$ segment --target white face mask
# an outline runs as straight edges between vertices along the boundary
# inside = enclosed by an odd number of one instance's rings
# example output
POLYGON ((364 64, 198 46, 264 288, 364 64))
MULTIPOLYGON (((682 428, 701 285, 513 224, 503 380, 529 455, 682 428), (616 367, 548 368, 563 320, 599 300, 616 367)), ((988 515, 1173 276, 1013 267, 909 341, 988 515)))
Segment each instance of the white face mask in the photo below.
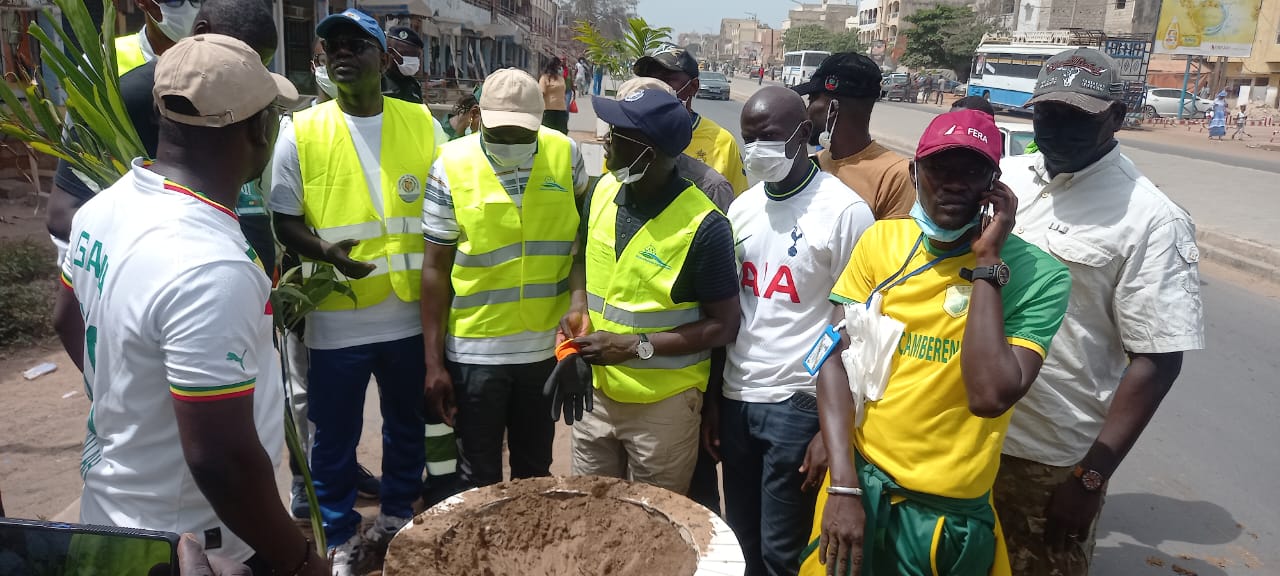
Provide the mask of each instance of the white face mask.
POLYGON ((408 77, 411 77, 417 74, 421 65, 419 57, 402 56, 403 62, 397 64, 398 69, 401 74, 408 77))
POLYGON ((326 66, 317 66, 314 70, 314 74, 317 85, 329 98, 336 98, 337 94, 337 88, 328 75, 326 66))
POLYGON ((186 37, 190 36, 200 7, 189 1, 184 1, 179 7, 174 8, 157 0, 153 0, 161 11, 162 21, 156 22, 157 28, 170 39, 176 42, 186 37))
POLYGON ((612 170, 611 173, 620 184, 631 184, 637 182, 643 178, 652 162, 646 163, 644 169, 636 171, 635 166, 651 148, 646 148, 646 150, 631 163, 631 165, 616 170, 612 170))
POLYGON ((838 120, 838 101, 833 98, 829 104, 825 129, 819 136, 818 141, 819 146, 825 149, 830 149, 832 134, 838 120))
POLYGON ((794 157, 789 157, 786 152, 787 144, 797 135, 799 124, 791 136, 786 141, 757 141, 746 144, 744 165, 747 172, 755 178, 768 183, 775 183, 784 179, 791 170, 794 157))
POLYGON ((535 142, 524 144, 501 144, 485 142, 485 148, 489 157, 497 167, 504 168, 518 167, 533 157, 536 151, 537 143, 535 142))

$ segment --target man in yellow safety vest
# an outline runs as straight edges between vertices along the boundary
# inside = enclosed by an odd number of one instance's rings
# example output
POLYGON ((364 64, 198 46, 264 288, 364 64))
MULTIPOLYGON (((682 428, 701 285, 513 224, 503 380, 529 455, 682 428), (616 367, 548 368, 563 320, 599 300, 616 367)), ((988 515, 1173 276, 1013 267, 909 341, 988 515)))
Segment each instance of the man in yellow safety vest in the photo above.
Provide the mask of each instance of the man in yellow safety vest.
POLYGON ((121 75, 154 59, 180 40, 190 35, 203 0, 135 0, 134 4, 146 16, 144 28, 135 34, 117 37, 114 44, 116 54, 117 74, 121 75))
POLYGON ((733 237, 727 219, 702 192, 676 169, 676 160, 691 140, 692 127, 681 101, 661 90, 642 90, 619 100, 596 98, 592 102, 598 117, 613 126, 606 142, 608 173, 587 198, 579 238, 580 249, 574 272, 572 308, 561 324, 563 333, 575 336, 582 358, 593 365, 594 409, 573 427, 573 473, 629 478, 683 493, 687 492, 698 452, 702 397, 711 373, 711 350, 728 344, 737 334, 740 315, 733 237))
POLYGON ((424 463, 422 410, 424 367, 421 327, 417 316, 423 243, 417 227, 422 208, 423 185, 435 154, 431 120, 423 106, 383 97, 380 78, 390 62, 385 35, 375 19, 355 9, 326 17, 316 29, 325 49, 329 75, 337 87, 337 98, 295 114, 291 127, 282 131, 275 151, 270 202, 280 242, 304 259, 304 270, 330 264, 355 297, 331 293, 307 319, 304 340, 310 352, 308 410, 315 436, 310 459, 327 538, 334 557, 334 574, 350 574, 363 553, 366 539, 379 547, 413 516, 412 504, 419 496, 424 463), (360 436, 365 391, 371 375, 377 376, 383 421, 383 467, 380 516, 364 536, 357 532, 362 518, 353 508, 357 487, 356 449, 360 436))
POLYGON ((579 218, 578 200, 588 187, 583 161, 574 142, 559 132, 540 127, 544 103, 537 80, 522 70, 507 68, 496 71, 486 79, 480 101, 482 131, 445 144, 427 180, 422 225, 426 243, 422 280, 422 318, 427 367, 426 389, 430 406, 449 424, 456 422, 462 487, 491 485, 503 481, 503 442, 506 437, 512 479, 550 475, 555 424, 550 417, 552 399, 541 392, 557 361, 553 360, 557 325, 569 306, 569 278, 579 218))

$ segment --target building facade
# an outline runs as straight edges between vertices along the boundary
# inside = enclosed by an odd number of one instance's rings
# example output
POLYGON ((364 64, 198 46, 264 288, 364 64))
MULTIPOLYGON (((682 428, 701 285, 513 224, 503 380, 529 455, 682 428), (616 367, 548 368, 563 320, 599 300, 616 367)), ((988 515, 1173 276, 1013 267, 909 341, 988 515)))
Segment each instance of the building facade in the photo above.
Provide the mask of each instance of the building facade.
POLYGON ((829 0, 824 0, 819 4, 799 3, 798 7, 791 9, 788 14, 788 19, 783 21, 781 28, 785 31, 791 28, 807 25, 818 25, 833 33, 843 32, 846 28, 849 18, 856 18, 860 10, 859 0, 852 0, 848 3, 829 0))

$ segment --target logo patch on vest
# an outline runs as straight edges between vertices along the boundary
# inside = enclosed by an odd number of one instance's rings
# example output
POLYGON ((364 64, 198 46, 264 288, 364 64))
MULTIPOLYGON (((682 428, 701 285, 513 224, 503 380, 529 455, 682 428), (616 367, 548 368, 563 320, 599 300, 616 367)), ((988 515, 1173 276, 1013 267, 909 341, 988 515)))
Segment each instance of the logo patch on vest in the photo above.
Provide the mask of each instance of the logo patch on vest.
POLYGON ((551 176, 546 176, 541 186, 541 190, 546 190, 564 192, 568 192, 568 190, 554 180, 551 176))
POLYGON ((650 245, 641 252, 637 257, 645 261, 658 266, 666 270, 670 270, 671 268, 669 264, 668 264, 657 255, 655 246, 650 245))
POLYGON ((972 290, 972 285, 950 285, 946 287, 943 309, 950 317, 959 318, 967 314, 972 290))
POLYGON ((404 202, 409 203, 417 201, 422 196, 422 186, 420 181, 415 175, 407 174, 400 177, 397 183, 396 190, 397 194, 404 202))

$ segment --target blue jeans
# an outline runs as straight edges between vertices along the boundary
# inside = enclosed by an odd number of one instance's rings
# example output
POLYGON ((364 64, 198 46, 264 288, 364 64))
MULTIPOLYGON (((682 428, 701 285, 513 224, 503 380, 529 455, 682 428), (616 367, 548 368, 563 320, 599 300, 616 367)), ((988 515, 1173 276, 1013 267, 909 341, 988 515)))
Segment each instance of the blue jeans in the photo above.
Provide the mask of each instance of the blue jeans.
POLYGON ((310 350, 308 417, 314 425, 314 443, 311 455, 312 474, 328 543, 332 547, 342 544, 356 533, 362 518, 354 509, 358 474, 356 450, 361 435, 365 397, 370 375, 374 376, 378 384, 383 425, 382 479, 380 501, 382 514, 404 518, 413 517, 412 503, 420 496, 425 462, 423 444, 424 418, 423 414, 425 367, 423 338, 420 336, 335 350, 310 350))
POLYGON ((720 435, 726 515, 726 519, 740 542, 746 562, 746 575, 795 575, 799 569, 801 553, 807 542, 812 526, 817 493, 804 493, 801 489, 804 477, 799 472, 809 444, 819 430, 816 400, 813 396, 797 393, 787 400, 777 403, 749 403, 722 398, 720 435))

